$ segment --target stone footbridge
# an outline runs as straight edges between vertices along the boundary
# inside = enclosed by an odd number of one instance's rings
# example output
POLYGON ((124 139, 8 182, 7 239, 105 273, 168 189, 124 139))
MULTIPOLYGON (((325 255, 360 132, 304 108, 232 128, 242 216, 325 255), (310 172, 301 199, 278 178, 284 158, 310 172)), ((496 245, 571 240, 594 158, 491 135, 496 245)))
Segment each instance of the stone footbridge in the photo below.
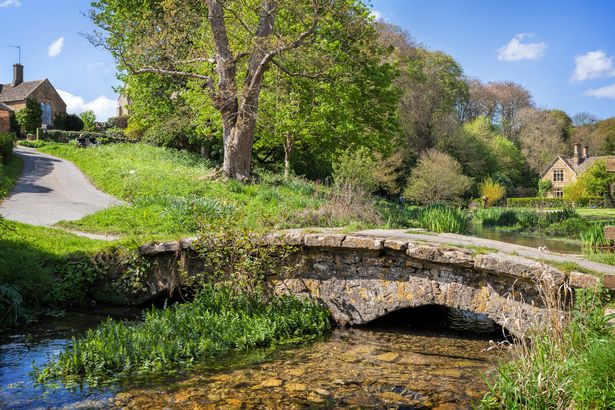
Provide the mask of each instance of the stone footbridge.
MULTIPOLYGON (((355 325, 364 324, 399 309, 429 305, 439 305, 485 315, 514 335, 521 335, 533 326, 541 323, 547 313, 537 284, 549 285, 555 289, 597 286, 601 282, 597 277, 579 272, 566 273, 536 260, 494 251, 418 241, 398 231, 379 231, 380 235, 369 233, 344 234, 337 232, 309 233, 293 230, 267 235, 263 240, 270 245, 295 247, 300 261, 297 269, 283 278, 272 276, 271 281, 278 292, 313 296, 328 307, 335 322, 340 325, 355 325)), ((140 247, 141 255, 150 259, 157 269, 153 269, 147 284, 151 294, 162 292, 177 285, 177 275, 173 275, 179 265, 189 275, 202 270, 203 266, 193 248, 193 240, 150 244, 140 247)))

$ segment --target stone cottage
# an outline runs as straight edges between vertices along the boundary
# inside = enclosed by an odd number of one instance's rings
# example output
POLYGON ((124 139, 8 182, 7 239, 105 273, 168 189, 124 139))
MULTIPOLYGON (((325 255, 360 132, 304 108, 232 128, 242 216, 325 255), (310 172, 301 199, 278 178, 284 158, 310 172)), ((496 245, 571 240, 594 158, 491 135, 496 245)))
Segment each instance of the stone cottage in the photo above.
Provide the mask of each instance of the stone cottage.
POLYGON ((587 145, 578 144, 574 144, 573 157, 558 156, 542 175, 540 180, 551 181, 552 185, 551 192, 546 195, 549 197, 562 197, 564 187, 575 182, 579 176, 590 168, 597 161, 615 158, 615 156, 590 156, 587 145))
POLYGON ((13 65, 13 82, 8 84, 0 85, 0 103, 15 113, 25 107, 27 98, 33 98, 41 105, 42 113, 42 124, 52 126, 55 116, 66 114, 66 104, 57 91, 48 79, 29 81, 24 81, 24 67, 20 64, 13 65))

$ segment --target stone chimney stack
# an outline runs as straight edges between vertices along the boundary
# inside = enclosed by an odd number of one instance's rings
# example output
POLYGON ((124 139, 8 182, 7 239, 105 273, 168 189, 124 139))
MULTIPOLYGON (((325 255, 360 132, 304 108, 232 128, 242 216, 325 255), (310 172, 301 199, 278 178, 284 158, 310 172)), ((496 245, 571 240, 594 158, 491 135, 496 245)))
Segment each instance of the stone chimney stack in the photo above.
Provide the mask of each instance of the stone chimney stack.
POLYGON ((23 71, 24 67, 20 64, 14 64, 13 69, 13 86, 16 86, 22 83, 23 83, 23 77, 24 79, 23 71))
POLYGON ((582 157, 584 160, 588 158, 589 156, 588 149, 588 145, 584 145, 582 149, 582 157))
POLYGON ((580 164, 581 160, 581 154, 582 156, 581 148, 581 144, 576 143, 575 145, 574 143, 573 162, 573 166, 576 167, 580 164))

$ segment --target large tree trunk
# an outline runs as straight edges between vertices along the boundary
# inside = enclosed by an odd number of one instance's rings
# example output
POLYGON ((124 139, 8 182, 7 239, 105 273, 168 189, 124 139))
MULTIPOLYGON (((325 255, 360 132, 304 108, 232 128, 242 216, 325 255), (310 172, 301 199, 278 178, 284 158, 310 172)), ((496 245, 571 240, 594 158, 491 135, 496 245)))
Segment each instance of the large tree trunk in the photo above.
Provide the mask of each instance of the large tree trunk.
POLYGON ((291 161, 293 152, 294 144, 294 138, 288 135, 287 135, 284 141, 284 179, 288 179, 290 175, 291 161))
POLYGON ((224 145, 224 152, 223 171, 226 177, 246 182, 250 179, 251 171, 251 162, 252 148, 256 123, 256 113, 248 114, 243 113, 236 122, 234 127, 232 128, 224 145))

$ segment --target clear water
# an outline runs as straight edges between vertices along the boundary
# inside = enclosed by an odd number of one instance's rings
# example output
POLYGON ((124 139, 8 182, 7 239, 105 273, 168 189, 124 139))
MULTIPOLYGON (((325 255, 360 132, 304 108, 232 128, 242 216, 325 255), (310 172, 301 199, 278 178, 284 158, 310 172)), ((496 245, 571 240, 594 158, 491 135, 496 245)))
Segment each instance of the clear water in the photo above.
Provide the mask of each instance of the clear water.
POLYGON ((545 247, 550 251, 565 254, 582 254, 583 250, 581 244, 567 240, 532 236, 514 232, 509 232, 486 227, 479 224, 470 224, 470 235, 482 238, 494 240, 536 248, 541 247, 545 247))
POLYGON ((362 408, 432 408, 447 409, 470 408, 485 392, 483 374, 491 368, 501 351, 488 339, 501 337, 489 323, 471 324, 477 319, 464 313, 449 315, 439 307, 397 312, 364 328, 335 330, 325 339, 306 345, 280 349, 265 349, 230 354, 175 374, 152 377, 138 377, 104 386, 73 385, 40 386, 33 382, 30 374, 34 366, 40 366, 70 343, 71 337, 81 334, 108 316, 132 319, 138 316, 138 312, 131 310, 100 311, 87 313, 69 313, 63 317, 46 319, 36 326, 0 338, 0 408, 17 409, 45 408, 130 408, 147 409, 170 408, 335 408, 351 406, 362 408), (451 327, 461 329, 462 333, 449 331, 451 327))

